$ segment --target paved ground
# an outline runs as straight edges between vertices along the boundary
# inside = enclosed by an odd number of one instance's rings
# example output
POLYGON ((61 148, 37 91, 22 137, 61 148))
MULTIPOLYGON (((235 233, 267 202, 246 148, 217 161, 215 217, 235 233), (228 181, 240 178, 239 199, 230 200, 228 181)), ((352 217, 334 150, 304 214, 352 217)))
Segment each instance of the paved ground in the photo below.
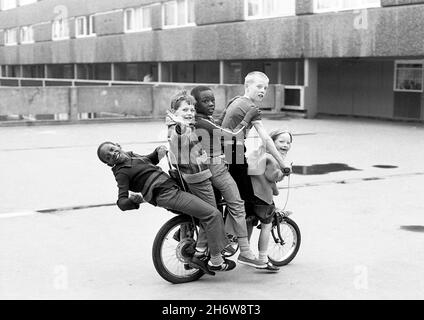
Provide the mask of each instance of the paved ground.
MULTIPOLYGON (((302 244, 297 258, 277 274, 265 274, 239 265, 236 271, 212 277, 205 276, 197 282, 184 285, 170 285, 156 274, 151 258, 151 245, 157 230, 172 215, 162 209, 144 205, 137 211, 122 213, 114 206, 102 206, 115 203, 117 192, 112 173, 97 161, 96 146, 104 140, 118 141, 126 148, 145 154, 166 139, 162 123, 103 124, 38 127, 0 128, 0 182, 0 299, 167 299, 171 300, 208 299, 417 299, 424 299, 424 225, 422 187, 424 183, 424 126, 416 124, 333 118, 323 119, 264 120, 266 128, 286 127, 294 132, 295 138, 291 155, 297 174, 292 175, 288 207, 295 212, 294 218, 302 230, 302 244), (326 169, 343 171, 313 174, 326 169), (81 210, 60 210, 85 207, 81 210)), ((284 205, 288 183, 281 183, 281 196, 276 199, 277 204, 284 205)))

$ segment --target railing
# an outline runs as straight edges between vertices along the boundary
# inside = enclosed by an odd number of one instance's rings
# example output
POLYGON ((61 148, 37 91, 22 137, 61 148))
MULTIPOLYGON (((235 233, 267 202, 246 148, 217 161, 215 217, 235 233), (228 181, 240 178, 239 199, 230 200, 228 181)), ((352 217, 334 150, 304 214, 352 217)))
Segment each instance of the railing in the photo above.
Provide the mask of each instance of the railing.
POLYGON ((151 82, 128 81, 110 80, 99 80, 77 79, 46 78, 34 78, 12 77, 0 77, 0 86, 26 87, 27 86, 43 87, 50 86, 64 86, 71 87, 88 85, 95 86, 95 85, 102 86, 125 85, 136 85, 147 84, 151 82))
MULTIPOLYGON (((178 91, 183 90, 189 91, 198 84, 188 83, 177 83, 95 80, 71 79, 0 77, 0 125, 6 125, 18 123, 33 123, 52 122, 56 123, 89 122, 107 120, 133 120, 163 118, 173 95, 178 91)), ((267 95, 262 107, 264 111, 268 110, 273 114, 288 111, 304 112, 304 87, 298 86, 270 85, 267 95)), ((221 112, 228 101, 235 96, 244 94, 244 85, 229 85, 207 84, 214 92, 216 100, 216 113, 221 112)))

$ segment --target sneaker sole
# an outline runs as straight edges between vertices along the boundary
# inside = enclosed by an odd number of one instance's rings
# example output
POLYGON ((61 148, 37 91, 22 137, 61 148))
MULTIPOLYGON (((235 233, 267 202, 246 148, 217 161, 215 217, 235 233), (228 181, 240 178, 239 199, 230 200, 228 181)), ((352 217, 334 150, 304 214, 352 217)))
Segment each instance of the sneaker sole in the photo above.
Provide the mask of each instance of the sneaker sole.
POLYGON ((259 265, 252 263, 240 260, 236 260, 238 261, 238 263, 253 267, 259 269, 265 269, 267 268, 267 264, 259 265))

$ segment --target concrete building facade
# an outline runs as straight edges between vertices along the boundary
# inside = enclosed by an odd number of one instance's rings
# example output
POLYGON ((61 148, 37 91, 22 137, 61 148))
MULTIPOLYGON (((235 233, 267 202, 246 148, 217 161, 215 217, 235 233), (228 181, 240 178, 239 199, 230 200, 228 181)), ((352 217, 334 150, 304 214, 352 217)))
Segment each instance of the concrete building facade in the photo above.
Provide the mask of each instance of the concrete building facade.
POLYGON ((271 85, 281 85, 285 87, 283 110, 294 110, 313 116, 320 113, 424 121, 423 71, 424 67, 424 0, 155 0, 90 0, 1 0, 0 21, 0 85, 10 85, 11 78, 104 80, 109 81, 136 81, 152 83, 207 83, 215 85, 241 84, 246 74, 253 70, 263 71, 269 76, 271 85))

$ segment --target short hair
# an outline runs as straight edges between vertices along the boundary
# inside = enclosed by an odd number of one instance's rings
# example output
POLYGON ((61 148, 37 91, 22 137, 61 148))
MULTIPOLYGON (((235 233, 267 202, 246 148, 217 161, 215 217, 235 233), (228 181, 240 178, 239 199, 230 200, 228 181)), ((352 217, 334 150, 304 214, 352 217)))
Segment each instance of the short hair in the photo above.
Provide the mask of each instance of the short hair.
POLYGON ((101 151, 102 147, 108 144, 111 144, 116 146, 116 143, 111 142, 107 141, 102 143, 101 143, 98 148, 97 151, 97 155, 100 160, 101 161, 106 164, 108 164, 108 162, 103 159, 101 155, 101 151))
POLYGON ((260 77, 264 79, 269 82, 269 78, 268 77, 265 73, 258 71, 255 71, 248 73, 246 77, 245 78, 245 85, 249 85, 250 84, 254 81, 256 77, 260 77))
POLYGON ((174 95, 171 101, 171 112, 173 112, 179 109, 180 106, 183 101, 187 102, 188 104, 195 105, 196 103, 196 101, 194 97, 189 94, 188 94, 186 90, 183 90, 174 95))
POLYGON ((292 143, 293 142, 293 138, 292 133, 286 130, 282 129, 277 129, 270 132, 269 135, 274 142, 280 135, 285 133, 289 134, 290 138, 290 142, 292 143))
POLYGON ((195 99, 198 102, 200 102, 200 93, 206 91, 212 91, 212 89, 210 87, 202 85, 194 87, 191 91, 191 94, 195 99))

